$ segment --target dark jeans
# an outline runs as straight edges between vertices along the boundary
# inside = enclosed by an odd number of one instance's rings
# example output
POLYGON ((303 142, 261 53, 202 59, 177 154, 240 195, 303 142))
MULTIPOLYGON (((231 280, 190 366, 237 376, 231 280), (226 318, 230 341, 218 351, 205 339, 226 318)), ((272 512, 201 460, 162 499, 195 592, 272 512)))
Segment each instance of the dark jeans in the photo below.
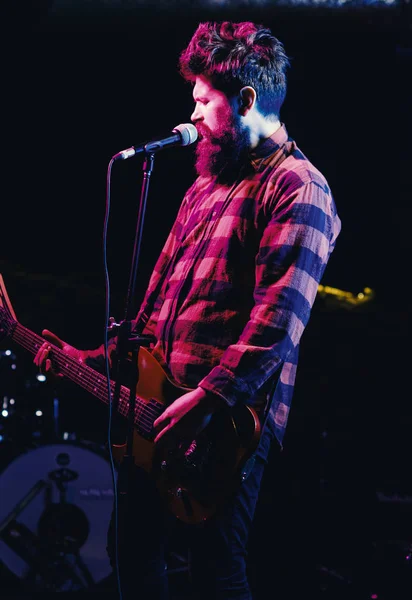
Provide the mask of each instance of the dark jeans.
MULTIPOLYGON (((246 480, 242 483, 233 499, 224 506, 220 512, 199 525, 183 525, 164 510, 163 502, 158 494, 153 481, 147 473, 137 468, 128 494, 130 510, 126 509, 124 502, 120 498, 118 507, 119 571, 124 600, 165 600, 169 598, 166 560, 169 534, 181 526, 188 539, 190 580, 194 591, 194 597, 199 600, 252 600, 247 577, 247 541, 257 501, 262 477, 273 435, 265 430, 261 438, 254 466, 246 480)), ((114 539, 115 511, 113 511, 108 533, 108 552, 113 568, 115 564, 114 539)))

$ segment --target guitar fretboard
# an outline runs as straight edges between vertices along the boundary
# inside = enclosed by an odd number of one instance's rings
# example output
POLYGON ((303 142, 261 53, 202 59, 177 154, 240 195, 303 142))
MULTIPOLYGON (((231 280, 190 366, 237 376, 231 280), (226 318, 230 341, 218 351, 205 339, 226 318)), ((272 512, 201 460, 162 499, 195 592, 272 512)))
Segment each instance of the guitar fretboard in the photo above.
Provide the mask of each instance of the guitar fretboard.
MULTIPOLYGON (((108 405, 113 398, 115 387, 115 382, 110 380, 110 397, 107 378, 91 367, 75 358, 67 355, 63 350, 50 343, 51 350, 50 355, 53 364, 57 371, 108 405)), ((152 434, 152 424, 162 411, 161 405, 153 400, 148 401, 136 396, 135 401, 135 425, 141 435, 149 438, 152 434)), ((30 352, 35 355, 46 340, 17 322, 11 336, 13 340, 30 352)), ((130 392, 128 387, 121 385, 117 410, 124 417, 128 417, 130 392)))

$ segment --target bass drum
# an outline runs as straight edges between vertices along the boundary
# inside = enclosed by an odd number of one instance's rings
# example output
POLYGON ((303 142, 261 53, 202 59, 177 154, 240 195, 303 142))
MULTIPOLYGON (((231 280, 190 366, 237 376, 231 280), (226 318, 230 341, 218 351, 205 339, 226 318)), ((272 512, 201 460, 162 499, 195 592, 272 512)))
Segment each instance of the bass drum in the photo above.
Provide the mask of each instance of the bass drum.
POLYGON ((42 446, 28 451, 13 459, 0 475, 0 559, 9 571, 26 584, 38 590, 53 591, 76 591, 93 587, 110 575, 112 571, 106 551, 106 536, 113 505, 113 476, 110 464, 102 450, 86 442, 64 442, 42 446))

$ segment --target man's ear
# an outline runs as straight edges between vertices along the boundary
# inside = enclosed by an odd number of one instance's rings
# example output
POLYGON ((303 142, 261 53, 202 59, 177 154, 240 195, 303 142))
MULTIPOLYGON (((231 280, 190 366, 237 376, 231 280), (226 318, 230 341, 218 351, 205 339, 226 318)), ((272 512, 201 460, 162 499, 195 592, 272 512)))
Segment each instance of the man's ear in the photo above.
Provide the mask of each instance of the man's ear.
POLYGON ((239 114, 245 116, 249 111, 256 103, 256 92, 253 87, 249 86, 245 86, 240 90, 239 95, 239 114))

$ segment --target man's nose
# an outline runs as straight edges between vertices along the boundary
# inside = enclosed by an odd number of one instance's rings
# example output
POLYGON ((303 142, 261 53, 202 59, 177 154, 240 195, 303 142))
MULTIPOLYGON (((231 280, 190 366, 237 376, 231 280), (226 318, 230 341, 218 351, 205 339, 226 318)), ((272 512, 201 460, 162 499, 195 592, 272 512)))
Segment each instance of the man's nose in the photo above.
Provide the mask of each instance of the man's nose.
POLYGON ((194 110, 192 113, 190 118, 193 123, 195 123, 202 119, 199 111, 198 110, 196 106, 194 110))

